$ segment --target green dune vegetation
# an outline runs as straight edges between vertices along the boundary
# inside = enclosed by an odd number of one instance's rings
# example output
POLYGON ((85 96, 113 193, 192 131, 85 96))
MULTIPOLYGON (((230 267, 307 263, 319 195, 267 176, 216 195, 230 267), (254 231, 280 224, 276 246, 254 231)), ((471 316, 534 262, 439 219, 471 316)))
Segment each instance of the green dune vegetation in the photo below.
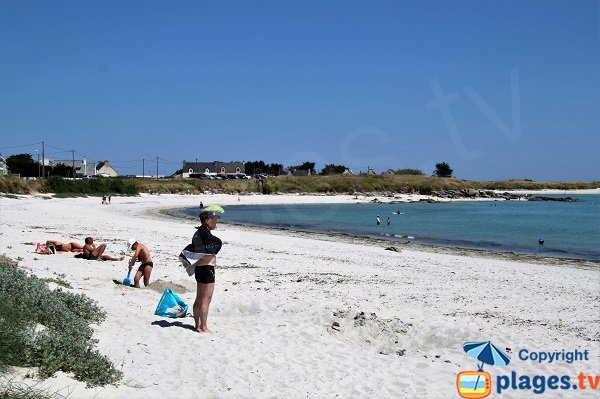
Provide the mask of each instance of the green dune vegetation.
POLYGON ((417 175, 317 175, 296 177, 287 175, 267 178, 261 185, 256 179, 208 180, 173 178, 98 178, 87 180, 71 180, 55 177, 45 180, 25 180, 9 176, 0 178, 0 193, 9 194, 54 193, 59 196, 90 195, 136 195, 142 192, 165 193, 184 193, 189 192, 195 194, 207 192, 238 194, 262 192, 266 194, 277 193, 307 193, 330 194, 381 193, 383 192, 431 194, 435 192, 455 190, 530 190, 552 189, 557 190, 591 189, 600 188, 600 182, 542 182, 527 180, 480 181, 417 175))
MULTIPOLYGON (((15 262, 3 256, 0 259, 0 374, 4 374, 12 367, 31 367, 42 378, 47 378, 59 371, 72 373, 75 379, 85 382, 87 386, 101 386, 118 383, 123 373, 116 369, 109 359, 94 348, 97 342, 93 337, 93 330, 90 324, 99 324, 105 319, 105 312, 97 306, 96 302, 81 294, 75 294, 65 291, 61 288, 51 289, 45 281, 18 269, 15 262)), ((13 383, 8 379, 0 382, 0 398, 9 397, 51 397, 35 390, 19 384, 13 383)), ((60 286, 69 287, 69 283, 59 278, 51 281, 60 286)))
POLYGON ((452 178, 441 178, 428 176, 406 175, 336 175, 332 176, 308 176, 302 177, 282 176, 270 179, 266 183, 267 192, 297 193, 301 192, 318 193, 343 193, 347 194, 392 192, 397 193, 414 193, 429 195, 435 192, 467 190, 530 190, 553 189, 561 190, 582 189, 591 189, 600 187, 600 182, 536 182, 528 180, 493 181, 482 181, 464 180, 452 178))

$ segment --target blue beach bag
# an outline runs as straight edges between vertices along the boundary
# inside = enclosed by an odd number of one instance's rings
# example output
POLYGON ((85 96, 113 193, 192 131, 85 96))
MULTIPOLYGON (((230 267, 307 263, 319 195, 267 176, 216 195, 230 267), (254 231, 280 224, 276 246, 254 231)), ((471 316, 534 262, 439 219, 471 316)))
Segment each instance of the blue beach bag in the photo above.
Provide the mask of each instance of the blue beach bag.
POLYGON ((170 289, 166 288, 163 293, 154 314, 163 317, 174 318, 181 317, 185 317, 188 309, 188 305, 176 294, 170 289))

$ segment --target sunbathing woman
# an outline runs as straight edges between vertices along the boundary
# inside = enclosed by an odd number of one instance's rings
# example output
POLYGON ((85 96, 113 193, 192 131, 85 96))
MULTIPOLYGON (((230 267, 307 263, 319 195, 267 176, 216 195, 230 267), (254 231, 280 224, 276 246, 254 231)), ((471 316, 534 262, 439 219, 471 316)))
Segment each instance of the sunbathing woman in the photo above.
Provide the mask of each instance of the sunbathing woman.
POLYGON ((46 242, 46 246, 48 249, 51 245, 52 246, 54 247, 55 251, 70 252, 82 252, 83 250, 83 245, 75 242, 65 243, 60 242, 55 240, 49 240, 46 242))

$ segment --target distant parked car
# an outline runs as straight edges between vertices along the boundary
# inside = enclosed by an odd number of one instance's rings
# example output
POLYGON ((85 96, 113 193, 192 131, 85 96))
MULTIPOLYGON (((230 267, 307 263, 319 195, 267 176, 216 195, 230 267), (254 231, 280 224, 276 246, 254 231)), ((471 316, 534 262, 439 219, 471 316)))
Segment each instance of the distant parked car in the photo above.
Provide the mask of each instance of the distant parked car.
POLYGON ((211 176, 204 173, 199 173, 197 174, 190 174, 191 179, 192 178, 195 178, 203 180, 209 180, 213 178, 211 176))

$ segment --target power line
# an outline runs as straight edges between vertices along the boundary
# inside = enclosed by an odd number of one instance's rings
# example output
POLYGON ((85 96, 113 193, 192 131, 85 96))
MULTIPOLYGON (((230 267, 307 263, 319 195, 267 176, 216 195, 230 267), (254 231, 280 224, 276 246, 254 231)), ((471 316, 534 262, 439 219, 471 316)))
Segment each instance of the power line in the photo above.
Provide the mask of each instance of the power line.
MULTIPOLYGON (((111 161, 111 165, 117 168, 130 170, 139 168, 139 163, 142 162, 142 174, 145 175, 148 167, 156 167, 156 175, 158 175, 158 171, 159 165, 168 165, 166 167, 177 165, 181 165, 181 161, 175 161, 163 159, 157 156, 157 157, 146 158, 126 160, 119 160, 111 161), (138 163, 137 165, 129 165, 127 164, 138 163)), ((71 161, 74 162, 74 155, 76 154, 80 156, 90 164, 97 164, 99 161, 91 159, 81 152, 74 149, 67 149, 55 146, 44 141, 41 142, 16 146, 0 147, 0 150, 7 149, 29 147, 40 145, 42 146, 41 155, 43 160, 47 156, 49 156, 71 152, 72 153, 72 157, 71 161), (48 152, 44 152, 44 145, 58 151, 48 152)), ((42 170, 45 166, 45 162, 41 162, 42 170)), ((151 172, 148 176, 152 176, 151 172)))
POLYGON ((136 165, 129 166, 115 165, 114 165, 110 164, 116 168, 121 169, 136 169, 140 167, 136 165))
POLYGON ((159 161, 161 161, 161 163, 168 164, 181 164, 181 162, 165 160, 161 158, 159 158, 159 161))
POLYGON ((69 150, 62 148, 51 145, 47 143, 45 145, 52 148, 64 151, 65 152, 69 152, 74 150, 69 150))
POLYGON ((111 164, 118 163, 122 163, 135 162, 139 162, 144 160, 142 159, 137 159, 135 160, 121 160, 111 161, 110 160, 111 164))
POLYGON ((137 165, 126 162, 122 162, 116 161, 118 162, 109 161, 111 165, 126 165, 128 167, 135 167, 139 166, 139 164, 137 165))
POLYGON ((0 147, 0 150, 5 149, 20 148, 24 147, 28 147, 38 145, 42 143, 40 142, 36 143, 30 144, 16 146, 0 147))

